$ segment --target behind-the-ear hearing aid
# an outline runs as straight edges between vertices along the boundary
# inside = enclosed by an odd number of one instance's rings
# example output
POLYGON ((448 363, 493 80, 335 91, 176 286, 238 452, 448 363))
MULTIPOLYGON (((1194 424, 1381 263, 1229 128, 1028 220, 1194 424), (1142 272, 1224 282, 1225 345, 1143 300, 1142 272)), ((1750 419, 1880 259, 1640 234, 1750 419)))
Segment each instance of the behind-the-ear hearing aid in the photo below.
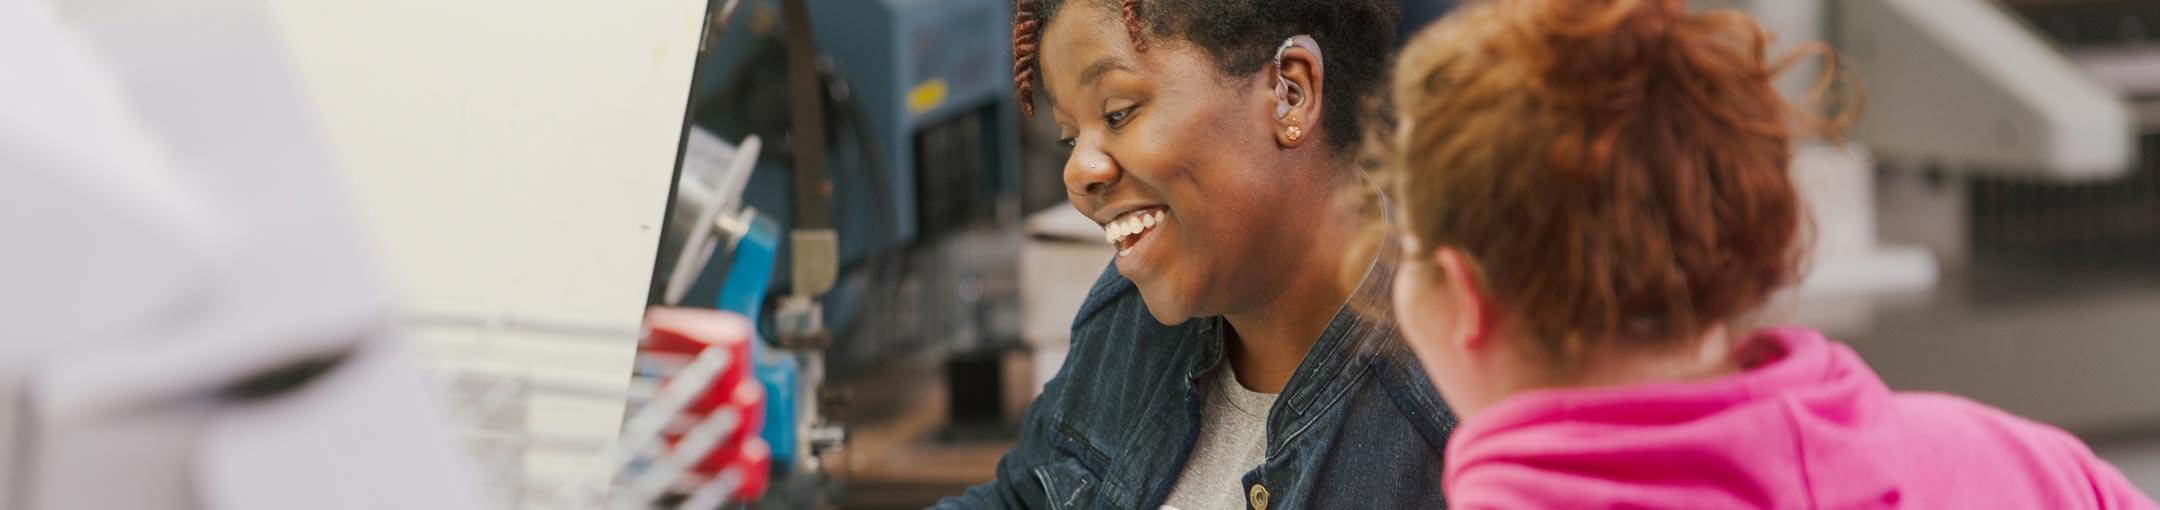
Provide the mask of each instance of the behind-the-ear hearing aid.
POLYGON ((1309 96, 1302 87, 1284 78, 1281 73, 1282 56, 1292 47, 1303 48, 1315 56, 1314 74, 1318 75, 1324 67, 1324 57, 1319 45, 1311 36, 1301 34, 1287 38, 1278 49, 1274 57, 1274 63, 1277 70, 1275 92, 1278 102, 1276 113, 1277 119, 1287 118, 1294 107, 1303 105, 1309 96), (1297 101, 1292 103, 1293 91, 1297 101))

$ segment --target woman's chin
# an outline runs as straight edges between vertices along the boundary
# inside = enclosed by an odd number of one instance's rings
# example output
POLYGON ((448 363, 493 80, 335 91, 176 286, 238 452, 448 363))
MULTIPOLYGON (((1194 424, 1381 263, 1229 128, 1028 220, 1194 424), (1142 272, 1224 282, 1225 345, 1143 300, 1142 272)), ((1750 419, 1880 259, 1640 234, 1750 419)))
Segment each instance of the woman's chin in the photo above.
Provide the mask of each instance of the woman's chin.
POLYGON ((1149 293, 1142 289, 1142 298, 1150 314, 1160 323, 1167 326, 1176 326, 1192 318, 1194 314, 1189 311, 1190 307, 1174 299, 1153 299, 1149 297, 1149 293))

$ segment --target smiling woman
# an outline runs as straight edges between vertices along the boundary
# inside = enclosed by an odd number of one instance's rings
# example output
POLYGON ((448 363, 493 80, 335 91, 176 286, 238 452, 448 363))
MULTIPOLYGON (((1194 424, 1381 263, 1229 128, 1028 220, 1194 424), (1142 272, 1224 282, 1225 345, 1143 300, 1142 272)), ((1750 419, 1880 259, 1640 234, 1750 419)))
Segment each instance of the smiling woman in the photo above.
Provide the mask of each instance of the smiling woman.
POLYGON ((1118 253, 1077 317, 1066 363, 1026 414, 1019 443, 1000 463, 997 480, 940 504, 946 507, 1250 508, 1427 507, 1439 504, 1439 452, 1453 419, 1398 340, 1385 305, 1392 263, 1349 259, 1361 223, 1357 204, 1337 198, 1361 186, 1353 162, 1360 137, 1359 110, 1376 92, 1386 66, 1398 17, 1396 1, 1214 0, 1022 0, 1014 21, 1015 86, 1025 114, 1038 114, 1037 94, 1058 126, 1067 157, 1061 171, 1070 204, 1100 225, 1118 253), (1370 267, 1362 281, 1346 286, 1336 270, 1346 263, 1370 267))

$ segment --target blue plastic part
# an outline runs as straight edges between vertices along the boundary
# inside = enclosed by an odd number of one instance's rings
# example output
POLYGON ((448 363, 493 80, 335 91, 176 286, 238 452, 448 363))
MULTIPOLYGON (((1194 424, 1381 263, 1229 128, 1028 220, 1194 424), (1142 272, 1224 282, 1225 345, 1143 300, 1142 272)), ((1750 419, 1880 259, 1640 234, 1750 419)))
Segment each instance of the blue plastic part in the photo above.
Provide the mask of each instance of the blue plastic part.
MULTIPOLYGON (((780 228, 772 219, 761 214, 753 214, 748 232, 736 245, 712 304, 714 308, 754 318, 760 318, 776 269, 777 254, 781 244, 780 228)), ((796 423, 800 366, 795 356, 768 346, 760 331, 759 340, 752 343, 752 373, 766 393, 766 411, 760 436, 771 446, 774 469, 790 468, 797 457, 798 427, 796 423)))
POLYGON ((780 241, 779 226, 763 214, 752 214, 749 231, 737 242, 722 283, 713 305, 716 309, 733 312, 755 319, 761 316, 764 301, 774 275, 780 241))
MULTIPOLYGON (((753 368, 753 375, 761 383, 767 395, 764 424, 759 434, 771 448, 772 462, 775 472, 786 472, 793 467, 799 453, 797 449, 800 428, 797 423, 798 395, 800 367, 796 357, 785 353, 759 353, 753 355, 760 360, 753 368)), ((753 352, 767 350, 763 345, 753 345, 753 352)))

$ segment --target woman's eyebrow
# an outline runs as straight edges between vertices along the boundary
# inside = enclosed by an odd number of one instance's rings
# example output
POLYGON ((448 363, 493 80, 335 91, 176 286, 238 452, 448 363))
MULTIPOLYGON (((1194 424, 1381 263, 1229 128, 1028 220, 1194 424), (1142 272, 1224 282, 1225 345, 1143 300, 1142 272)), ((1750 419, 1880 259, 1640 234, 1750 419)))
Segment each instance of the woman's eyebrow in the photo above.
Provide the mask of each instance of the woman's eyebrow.
MULTIPOLYGON (((1114 56, 1100 58, 1083 70, 1079 77, 1079 87, 1089 87, 1103 75, 1112 70, 1121 70, 1133 73, 1133 67, 1123 59, 1114 56)), ((1057 100, 1056 95, 1045 87, 1041 92, 1050 104, 1055 105, 1057 100)))
POLYGON ((1103 75, 1112 70, 1132 71, 1132 67, 1123 60, 1114 56, 1101 58, 1083 70, 1079 77, 1079 84, 1083 87, 1091 85, 1103 75))

